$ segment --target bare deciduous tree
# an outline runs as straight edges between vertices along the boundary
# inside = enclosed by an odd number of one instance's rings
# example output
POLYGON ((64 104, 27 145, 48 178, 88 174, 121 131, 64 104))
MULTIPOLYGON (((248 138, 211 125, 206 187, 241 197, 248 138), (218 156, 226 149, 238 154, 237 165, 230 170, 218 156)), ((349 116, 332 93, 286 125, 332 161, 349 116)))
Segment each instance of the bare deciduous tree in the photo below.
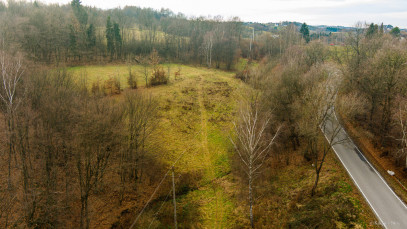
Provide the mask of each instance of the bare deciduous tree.
POLYGON ((232 142, 243 164, 243 167, 248 179, 249 199, 250 213, 249 211, 251 226, 254 229, 253 212, 254 199, 253 196, 253 184, 269 152, 270 148, 278 135, 280 127, 277 130, 272 137, 267 136, 266 130, 269 126, 271 119, 270 115, 262 115, 256 101, 249 103, 243 103, 239 113, 239 122, 234 124, 236 135, 236 140, 231 139, 232 142))
POLYGON ((395 97, 403 90, 403 83, 406 79, 407 65, 406 66, 407 57, 406 52, 400 47, 396 47, 389 45, 391 47, 385 46, 385 50, 379 52, 376 56, 377 59, 373 62, 374 68, 373 74, 378 75, 375 77, 382 78, 382 89, 383 93, 382 102, 381 102, 383 107, 381 124, 383 132, 387 132, 391 123, 392 113, 394 102, 395 97))
POLYGON ((76 156, 75 154, 76 160, 78 180, 80 189, 81 213, 80 224, 80 228, 90 228, 89 205, 88 201, 92 191, 102 182, 102 179, 107 167, 111 156, 118 148, 120 141, 120 127, 121 113, 120 109, 111 105, 104 99, 99 99, 95 101, 84 101, 83 113, 81 118, 82 122, 78 131, 78 142, 76 156))
POLYGON ((15 133, 15 113, 19 105, 20 100, 17 96, 17 90, 24 72, 23 66, 21 58, 16 58, 9 55, 3 50, 0 50, 0 58, 1 82, 2 86, 0 92, 0 98, 4 106, 5 112, 5 116, 7 125, 8 149, 8 187, 10 190, 12 185, 11 180, 11 165, 12 157, 15 153, 16 149, 15 148, 16 144, 15 133))
POLYGON ((306 152, 313 161, 313 165, 315 169, 316 175, 315 181, 311 193, 312 197, 315 194, 319 180, 321 171, 327 155, 332 149, 333 146, 342 142, 343 140, 338 138, 341 128, 339 122, 334 120, 334 108, 336 96, 339 88, 340 80, 339 71, 331 66, 324 65, 313 67, 309 73, 305 77, 305 85, 307 89, 299 105, 299 110, 301 110, 300 129, 307 142, 307 150, 306 152), (327 141, 320 142, 321 130, 326 135, 327 141))
POLYGON ((210 68, 212 65, 212 56, 213 38, 213 32, 209 32, 205 35, 204 39, 204 43, 202 44, 202 48, 204 52, 207 67, 210 68))
POLYGON ((126 180, 134 181, 134 184, 140 179, 143 173, 143 167, 142 167, 145 151, 146 141, 153 131, 155 126, 155 115, 157 108, 157 104, 150 94, 146 96, 136 92, 136 93, 128 92, 130 93, 125 94, 125 98, 123 104, 124 119, 126 135, 127 145, 121 152, 120 165, 121 188, 120 195, 120 202, 122 201, 126 180))
POLYGON ((400 143, 400 147, 398 151, 397 152, 397 156, 401 157, 405 157, 405 167, 407 170, 407 107, 404 107, 404 109, 400 107, 399 110, 399 112, 398 119, 401 131, 401 138, 399 139, 400 143))
POLYGON ((142 65, 143 67, 143 74, 145 82, 145 87, 148 87, 149 70, 149 61, 147 57, 144 57, 140 55, 135 58, 135 60, 137 63, 142 65))

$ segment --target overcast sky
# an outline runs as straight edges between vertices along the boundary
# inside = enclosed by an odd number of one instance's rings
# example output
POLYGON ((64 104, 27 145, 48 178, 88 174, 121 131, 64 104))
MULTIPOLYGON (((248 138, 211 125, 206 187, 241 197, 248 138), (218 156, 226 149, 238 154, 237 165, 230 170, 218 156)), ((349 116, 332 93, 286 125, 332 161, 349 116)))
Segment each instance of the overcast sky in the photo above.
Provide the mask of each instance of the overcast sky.
MULTIPOLYGON (((245 0, 170 0, 82 0, 83 5, 94 6, 104 9, 123 7, 127 5, 146 7, 150 7, 155 9, 168 8, 176 13, 181 12, 188 16, 213 16, 220 15, 226 18, 233 16, 238 16, 242 21, 265 22, 294 21, 303 22, 313 25, 338 25, 351 26, 360 21, 389 24, 407 29, 407 0, 245 0)), ((60 3, 64 4, 70 2, 70 0, 39 0, 46 3, 60 3)))

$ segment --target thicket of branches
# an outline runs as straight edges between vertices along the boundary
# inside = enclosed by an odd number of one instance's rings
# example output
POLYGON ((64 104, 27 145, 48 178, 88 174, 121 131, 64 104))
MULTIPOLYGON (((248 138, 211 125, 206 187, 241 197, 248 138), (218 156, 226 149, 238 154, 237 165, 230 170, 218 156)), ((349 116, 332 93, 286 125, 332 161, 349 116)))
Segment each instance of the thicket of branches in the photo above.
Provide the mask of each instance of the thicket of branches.
POLYGON ((406 41, 401 39, 392 33, 388 34, 384 34, 371 25, 364 30, 359 24, 358 30, 354 33, 348 35, 347 42, 347 46, 342 50, 335 50, 334 55, 335 59, 341 66, 341 70, 345 76, 340 103, 344 106, 343 110, 351 120, 373 134, 376 148, 383 148, 385 152, 394 152, 392 155, 396 164, 406 166, 405 161, 406 155, 399 150, 403 148, 403 125, 399 124, 405 120, 405 116, 399 114, 404 110, 404 105, 406 100, 407 78, 407 50, 406 41))
MULTIPOLYGON (((358 24, 355 30, 344 34, 345 42, 343 46, 331 46, 315 40, 309 42, 295 29, 291 35, 292 41, 284 50, 279 60, 265 58, 258 69, 246 67, 237 77, 248 83, 261 92, 262 97, 261 102, 266 111, 272 114, 274 125, 282 125, 277 141, 278 145, 274 149, 271 159, 277 160, 282 166, 289 165, 293 151, 303 157, 304 161, 313 165, 315 180, 309 192, 312 198, 317 198, 319 182, 327 155, 332 152, 332 146, 347 140, 338 138, 341 127, 337 121, 333 121, 334 106, 349 118, 373 133, 377 140, 377 145, 389 147, 387 151, 392 151, 396 163, 400 163, 406 166, 406 99, 405 94, 407 87, 407 56, 406 41, 391 33, 385 33, 382 26, 375 25, 365 26, 358 24)), ((317 221, 311 217, 305 217, 301 221, 292 221, 293 225, 312 225, 317 221)), ((247 160, 241 159, 243 167, 247 166, 247 160)), ((329 225, 329 221, 320 223, 329 225)), ((253 219, 251 212, 249 217, 253 219)))
POLYGON ((404 111, 405 97, 406 88, 407 56, 406 41, 389 33, 383 33, 381 29, 374 30, 375 26, 363 26, 359 23, 354 31, 346 33, 346 42, 344 46, 329 47, 321 42, 313 41, 305 45, 291 45, 284 53, 281 58, 278 71, 273 71, 276 64, 272 61, 264 62, 263 67, 256 71, 248 82, 263 91, 276 120, 286 126, 281 134, 284 136, 282 140, 286 147, 291 146, 295 151, 301 144, 301 140, 304 136, 300 120, 302 119, 308 106, 310 101, 314 102, 318 99, 330 100, 329 106, 337 105, 347 116, 372 132, 378 139, 377 143, 385 147, 388 146, 397 147, 402 134, 400 127, 400 111, 404 111), (313 99, 307 99, 312 95, 325 88, 334 88, 331 95, 317 96, 313 99), (324 86, 317 86, 321 83, 327 84, 324 86), (334 83, 333 78, 337 78, 334 83))
POLYGON ((222 17, 204 18, 206 17, 188 18, 182 14, 175 14, 168 9, 156 10, 131 6, 127 6, 122 9, 103 10, 83 5, 80 0, 72 0, 70 4, 64 5, 47 5, 38 1, 28 2, 11 0, 6 3, 0 2, 0 35, 9 46, 13 46, 24 51, 31 60, 42 63, 57 64, 104 63, 110 61, 118 61, 133 60, 140 55, 146 57, 155 49, 164 60, 200 64, 210 67, 233 69, 238 57, 249 58, 259 60, 265 56, 274 56, 282 54, 287 47, 294 43, 300 43, 302 38, 295 35, 298 29, 293 23, 274 33, 280 36, 254 31, 250 27, 246 26, 236 17, 225 21, 222 17))
POLYGON ((120 180, 119 197, 116 201, 121 203, 126 189, 136 189, 145 170, 145 159, 148 152, 146 145, 155 125, 156 102, 151 96, 131 90, 125 94, 125 99, 119 103, 108 96, 95 95, 89 91, 84 82, 80 83, 63 69, 49 69, 36 67, 20 58, 11 56, 2 50, 0 54, 1 73, 0 104, 3 127, 1 147, 2 166, 8 169, 8 179, 3 179, 0 185, 1 199, 0 217, 1 227, 21 226, 46 228, 70 225, 74 227, 89 228, 91 220, 90 209, 92 196, 103 191, 107 184, 105 174, 110 170, 109 180, 114 179, 120 180), (77 207, 79 202, 80 209, 71 211, 77 207))

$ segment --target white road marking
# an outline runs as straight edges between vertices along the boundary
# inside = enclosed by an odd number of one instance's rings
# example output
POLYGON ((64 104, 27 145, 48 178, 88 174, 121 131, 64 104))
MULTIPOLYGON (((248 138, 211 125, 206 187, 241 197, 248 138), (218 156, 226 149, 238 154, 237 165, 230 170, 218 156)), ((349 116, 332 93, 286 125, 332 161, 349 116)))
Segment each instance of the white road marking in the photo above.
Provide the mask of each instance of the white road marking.
MULTIPOLYGON (((355 147, 369 165, 375 172, 387 187, 393 194, 402 204, 407 210, 407 206, 406 205, 393 190, 387 183, 381 175, 371 164, 364 155, 353 141, 349 136, 342 126, 341 129, 349 140, 350 140, 355 147)), ((336 115, 336 113, 334 110, 333 114, 334 112, 335 119, 339 122, 336 115)), ((326 136, 324 132, 325 138, 326 136)), ((337 154, 335 150, 334 150, 336 154, 337 154)))
MULTIPOLYGON (((377 217, 380 221, 383 226, 387 229, 386 225, 372 205, 369 200, 364 193, 353 176, 352 175, 343 161, 339 155, 336 151, 334 145, 332 148, 339 159, 349 175, 350 175, 354 183, 358 188, 359 190, 362 194, 365 199, 368 203, 371 208, 374 212, 377 217)), ((325 138, 329 143, 329 140, 326 135, 327 134, 323 133, 325 138)))

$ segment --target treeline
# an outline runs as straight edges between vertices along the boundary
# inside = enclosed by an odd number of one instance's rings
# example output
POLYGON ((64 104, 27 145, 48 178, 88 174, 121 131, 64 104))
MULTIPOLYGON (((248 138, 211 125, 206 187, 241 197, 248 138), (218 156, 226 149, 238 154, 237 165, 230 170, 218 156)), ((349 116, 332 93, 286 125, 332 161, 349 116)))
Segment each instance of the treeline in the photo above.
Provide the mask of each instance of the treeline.
MULTIPOLYGON (((407 71, 407 50, 406 41, 401 39, 397 33, 384 33, 379 25, 365 25, 357 24, 357 29, 346 34, 345 45, 333 47, 316 40, 308 43, 305 30, 293 31, 292 37, 302 37, 303 42, 291 43, 285 50, 280 59, 264 59, 259 68, 247 68, 236 74, 236 77, 242 79, 261 92, 256 96, 252 96, 252 105, 246 109, 248 114, 240 114, 240 122, 251 121, 255 127, 239 129, 242 124, 238 123, 237 127, 238 141, 246 136, 252 136, 266 142, 259 146, 249 147, 244 144, 236 146, 244 169, 248 164, 257 169, 263 164, 264 156, 259 157, 263 160, 250 164, 245 157, 240 155, 246 149, 262 150, 270 139, 276 143, 271 158, 278 161, 280 167, 288 166, 296 156, 302 157, 305 162, 312 163, 314 171, 314 182, 308 194, 316 201, 325 194, 318 194, 318 186, 327 155, 332 152, 332 146, 348 140, 336 138, 341 128, 338 122, 333 121, 335 109, 373 134, 378 148, 385 147, 385 152, 391 152, 395 162, 407 166, 406 142, 407 111, 406 107, 407 71), (323 132, 328 133, 326 142, 323 132), (253 130, 245 133, 244 129, 253 130), (280 126, 279 132, 275 130, 280 126)), ((321 224, 332 228, 332 220, 344 221, 347 228, 351 226, 356 218, 339 218, 331 217, 340 214, 342 208, 348 212, 358 212, 347 199, 342 199, 339 206, 330 206, 328 212, 321 212, 316 216, 305 213, 289 222, 290 227, 316 227, 321 224), (321 215, 332 215, 325 219, 321 215)), ((246 172, 251 194, 256 191, 251 188, 254 175, 249 168, 246 172)), ((250 217, 253 226, 252 203, 252 196, 250 196, 250 217)), ((255 152, 249 153, 254 159, 258 158, 255 152)))
MULTIPOLYGON (((237 77, 242 78, 252 86, 257 90, 254 96, 248 96, 250 105, 246 107, 247 113, 239 114, 239 121, 236 126, 237 139, 243 143, 234 145, 239 155, 238 160, 244 169, 241 173, 249 185, 249 194, 250 218, 253 229, 257 219, 262 219, 262 215, 256 215, 256 207, 260 205, 252 202, 254 195, 260 196, 268 194, 257 191, 262 189, 258 185, 261 181, 263 186, 268 184, 264 179, 269 171, 286 169, 296 166, 312 165, 313 173, 309 173, 309 177, 301 178, 309 180, 311 184, 302 187, 293 192, 297 197, 289 198, 293 206, 303 205, 304 207, 290 207, 287 211, 288 218, 286 227, 293 228, 313 227, 335 228, 335 222, 342 222, 344 227, 351 227, 356 224, 359 217, 359 212, 348 197, 343 195, 335 197, 335 201, 330 200, 330 193, 318 188, 323 172, 327 156, 332 152, 332 146, 341 142, 337 138, 340 128, 338 124, 328 125, 334 117, 331 112, 344 77, 338 65, 332 62, 331 53, 327 45, 317 41, 306 42, 304 37, 302 42, 291 44, 282 55, 280 59, 264 59, 259 68, 245 69, 243 73, 238 73, 237 77), (326 141, 321 131, 332 133, 326 141), (326 202, 323 207, 319 206, 315 207, 315 203, 326 202), (344 216, 341 212, 353 212, 353 216, 348 215, 344 216), (269 168, 263 168, 263 173, 258 172, 268 163, 269 168), (247 151, 250 158, 240 154, 247 151), (328 130, 328 126, 333 128, 328 130), (272 147, 268 145, 274 143, 272 147)), ((303 37, 299 32, 294 31, 292 37, 303 37)), ((338 192, 338 187, 331 186, 333 192, 338 192)))
POLYGON ((236 19, 229 21, 224 21, 220 19, 211 19, 200 18, 189 20, 183 15, 175 15, 167 10, 157 11, 150 9, 143 9, 136 7, 127 7, 123 9, 103 10, 83 6, 79 0, 73 0, 70 5, 46 5, 36 1, 32 2, 21 2, 9 1, 6 8, 5 3, 1 3, 0 10, 2 21, 1 34, 7 44, 13 44, 29 55, 34 61, 49 63, 61 63, 121 60, 131 60, 140 55, 147 56, 155 48, 166 61, 175 61, 203 63, 207 59, 213 59, 213 63, 218 67, 223 64, 230 68, 236 57, 241 27, 241 23, 236 19), (206 58, 205 55, 211 55, 206 58))
MULTIPOLYGON (((340 71, 338 66, 329 60, 329 51, 327 46, 319 42, 315 41, 305 45, 296 45, 289 47, 277 63, 267 62, 262 66, 258 72, 254 72, 250 77, 248 81, 256 88, 262 91, 262 104, 273 116, 274 126, 279 125, 284 126, 281 131, 278 138, 281 148, 277 150, 282 157, 289 156, 284 153, 299 150, 303 157, 306 161, 311 161, 314 165, 316 174, 314 186, 312 188, 311 195, 315 195, 320 175, 326 155, 331 151, 331 146, 338 143, 333 140, 336 136, 337 126, 333 126, 333 135, 330 142, 323 141, 321 129, 324 130, 325 123, 330 122, 332 109, 335 103, 336 95, 343 79, 343 75, 340 71)), ((290 159, 287 159, 287 165, 290 159)))
MULTIPOLYGON (((314 41, 304 45, 293 43, 287 48, 279 61, 265 59, 260 69, 245 69, 236 76, 245 80, 257 88, 261 88, 267 96, 275 118, 286 126, 284 133, 285 138, 294 150, 298 147, 302 136, 298 122, 304 114, 303 108, 306 102, 298 102, 315 92, 305 88, 312 86, 312 80, 317 79, 319 74, 325 75, 324 79, 332 78, 332 75, 341 75, 340 80, 334 86, 339 99, 332 106, 336 104, 348 117, 365 127, 381 140, 376 143, 385 147, 391 146, 395 147, 402 142, 396 140, 402 138, 401 134, 400 119, 400 108, 402 112, 406 99, 405 95, 407 87, 406 83, 407 59, 406 41, 400 37, 398 32, 383 33, 383 26, 373 24, 369 25, 357 24, 356 29, 347 33, 344 46, 338 46, 330 47, 322 42, 314 41)), ((304 33, 294 32, 294 36, 301 37, 306 40, 304 33)))
POLYGON ((0 35, 7 47, 13 47, 22 51, 33 61, 42 63, 55 64, 104 63, 110 61, 133 61, 136 57, 149 55, 155 48, 164 61, 174 61, 204 65, 212 67, 231 69, 239 57, 248 58, 258 60, 268 55, 280 55, 291 41, 299 42, 298 37, 293 37, 292 32, 299 29, 294 24, 290 24, 274 34, 262 31, 253 31, 251 27, 245 26, 237 17, 224 21, 221 17, 207 18, 202 17, 194 18, 188 18, 182 14, 175 14, 169 10, 163 9, 159 11, 131 6, 127 6, 122 9, 103 10, 82 5, 81 0, 72 0, 69 5, 44 4, 38 1, 29 2, 9 0, 7 4, 0 2, 0 35))
MULTIPOLYGON (((0 220, 2 228, 26 226, 36 228, 57 228, 61 227, 88 228, 91 222, 90 205, 92 196, 106 191, 118 194, 110 201, 116 201, 121 204, 126 192, 137 190, 141 177, 146 176, 153 180, 152 172, 146 169, 146 164, 156 163, 149 157, 147 143, 157 123, 156 115, 157 103, 151 96, 129 89, 123 96, 123 100, 118 101, 113 97, 91 92, 88 88, 84 79, 75 79, 63 69, 49 69, 36 67, 19 57, 14 57, 1 50, 0 61, 2 86, 0 89, 2 129, 2 147, 1 162, 3 178, 0 187, 0 220)), ((154 172, 160 171, 157 167, 154 172)))
POLYGON ((406 41, 400 38, 400 32, 396 26, 389 34, 383 34, 381 26, 372 24, 364 29, 359 26, 357 30, 348 36, 346 49, 340 51, 335 49, 335 60, 340 64, 342 71, 346 77, 344 83, 341 95, 343 97, 342 102, 346 108, 348 118, 356 123, 374 135, 375 147, 384 150, 383 155, 388 155, 394 158, 395 163, 399 165, 403 165, 407 168, 406 160, 406 155, 404 140, 404 124, 406 119, 405 112, 407 81, 407 50, 406 41))

